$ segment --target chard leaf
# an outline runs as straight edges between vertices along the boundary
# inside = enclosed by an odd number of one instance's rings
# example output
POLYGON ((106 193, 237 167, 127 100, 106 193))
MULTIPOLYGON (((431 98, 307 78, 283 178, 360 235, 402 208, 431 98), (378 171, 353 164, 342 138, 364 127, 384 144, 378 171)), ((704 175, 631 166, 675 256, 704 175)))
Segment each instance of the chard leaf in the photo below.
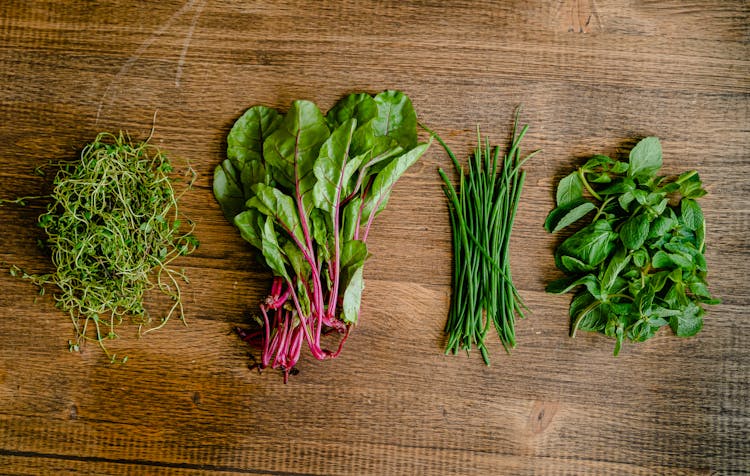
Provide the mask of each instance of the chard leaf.
POLYGON ((252 245, 259 250, 263 250, 262 241, 262 235, 265 221, 262 214, 256 209, 248 209, 235 216, 233 222, 240 232, 241 236, 252 245))
POLYGON ((624 222, 620 230, 620 238, 625 247, 632 250, 638 249, 642 246, 649 234, 649 220, 647 215, 642 213, 633 216, 624 222))
POLYGON ((660 142, 657 137, 648 137, 643 139, 631 150, 629 158, 629 164, 628 175, 633 177, 640 176, 651 177, 662 167, 662 150, 660 142))
POLYGON ((274 226, 273 217, 267 216, 262 232, 262 253, 268 266, 275 274, 284 278, 287 282, 291 281, 286 269, 284 255, 278 243, 274 226))
POLYGON ((351 240, 343 243, 341 253, 341 268, 347 272, 347 274, 351 274, 355 269, 362 266, 368 257, 368 251, 365 243, 360 240, 351 240))
POLYGON ((348 203, 347 203, 343 210, 341 231, 342 235, 342 241, 346 242, 352 240, 357 233, 357 219, 362 201, 360 197, 355 197, 348 203))
MULTIPOLYGON (((256 106, 247 110, 234 124, 227 138, 227 156, 237 170, 242 170, 246 164, 253 162, 264 163, 263 150, 263 141, 279 127, 282 117, 276 110, 263 106, 256 106)), ((248 183, 248 188, 256 183, 248 183)))
POLYGON ((414 164, 424 153, 428 148, 431 143, 422 143, 392 160, 385 168, 376 175, 368 194, 364 199, 361 216, 363 222, 367 222, 371 215, 376 215, 383 210, 386 205, 391 192, 396 182, 410 166, 414 164))
POLYGON ((694 199, 684 198, 681 201, 681 214, 683 222, 688 229, 694 231, 703 226, 704 218, 702 210, 699 204, 694 199))
POLYGON ((294 237, 300 243, 304 243, 304 238, 296 205, 293 198, 285 194, 276 188, 268 186, 262 183, 258 183, 253 188, 255 195, 246 204, 247 208, 256 209, 261 213, 272 218, 288 233, 290 237, 294 237))
POLYGON ((252 196, 251 187, 258 182, 270 183, 270 179, 267 175, 263 153, 263 141, 278 128, 282 118, 274 109, 262 106, 257 106, 249 109, 235 122, 227 138, 227 158, 214 171, 213 191, 215 196, 228 220, 232 221, 236 215, 244 210, 246 201, 252 196))
POLYGON ((399 91, 385 91, 378 94, 374 97, 374 101, 377 107, 377 114, 372 120, 372 125, 376 136, 385 136, 395 140, 405 151, 417 147, 416 115, 409 97, 405 94, 399 91))
POLYGON ((572 173, 560 180, 557 188, 556 201, 558 207, 564 207, 570 204, 579 202, 583 197, 583 184, 577 171, 572 173))
POLYGON ((283 243, 281 247, 297 277, 301 280, 306 280, 311 273, 311 268, 302 251, 295 243, 290 240, 283 240, 283 243))
POLYGON ((365 243, 359 240, 345 241, 342 247, 341 257, 342 283, 345 290, 343 296, 343 314, 342 321, 349 323, 354 323, 357 321, 359 312, 362 292, 364 288, 363 273, 363 269, 364 263, 369 255, 365 243))
POLYGON ((225 159, 214 171, 213 190, 214 194, 227 220, 231 221, 240 213, 245 209, 246 196, 243 192, 243 187, 240 178, 240 173, 234 167, 232 163, 229 159, 225 159))
POLYGON ((345 97, 340 100, 330 109, 326 115, 326 120, 331 130, 335 130, 343 124, 351 119, 355 119, 358 124, 364 124, 378 115, 378 107, 372 96, 366 93, 357 93, 345 97))
POLYGON ((359 266, 351 275, 348 281, 345 285, 345 290, 343 296, 343 321, 348 324, 353 324, 357 322, 361 305, 361 298, 364 288, 363 271, 363 267, 359 266))
POLYGON ((546 230, 550 232, 556 232, 574 223, 592 211, 597 207, 591 202, 581 199, 575 202, 572 202, 554 209, 550 213, 547 218, 544 225, 546 230))
POLYGON ((327 220, 331 218, 328 214, 324 214, 320 209, 316 208, 310 213, 313 238, 317 246, 319 262, 324 262, 330 260, 331 254, 330 233, 328 231, 332 229, 332 225, 327 220))
POLYGON ((312 198, 310 193, 315 182, 313 171, 313 167, 321 146, 329 136, 329 131, 325 119, 315 104, 309 101, 298 100, 293 102, 289 110, 276 131, 271 134, 263 143, 263 151, 266 162, 274 167, 275 171, 274 180, 287 190, 294 190, 299 185, 299 193, 302 199, 306 214, 312 207, 312 198))
POLYGON ((313 188, 313 196, 315 207, 328 212, 332 215, 338 214, 341 201, 347 196, 348 179, 344 173, 347 165, 352 137, 354 131, 356 127, 356 119, 350 119, 344 123, 333 132, 323 144, 313 169, 314 175, 317 180, 313 188))

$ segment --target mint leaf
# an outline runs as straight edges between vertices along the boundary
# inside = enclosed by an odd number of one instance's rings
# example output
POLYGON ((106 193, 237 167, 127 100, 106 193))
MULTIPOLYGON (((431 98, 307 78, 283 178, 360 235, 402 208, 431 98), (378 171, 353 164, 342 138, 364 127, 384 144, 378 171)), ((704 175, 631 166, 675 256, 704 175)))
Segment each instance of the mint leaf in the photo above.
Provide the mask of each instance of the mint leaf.
POLYGON ((596 208, 594 204, 588 201, 580 200, 557 208, 552 211, 545 222, 545 229, 550 232, 556 232, 574 223, 596 208))
POLYGON ((630 154, 628 176, 651 176, 662 167, 662 150, 660 142, 657 137, 648 137, 643 139, 631 150, 630 154))
POLYGON ((648 236, 649 230, 649 220, 647 215, 643 214, 638 214, 631 217, 624 222, 620 230, 620 238, 625 247, 632 250, 640 248, 643 244, 648 236))
POLYGON ((700 206, 694 199, 683 198, 681 201, 681 215, 684 223, 687 228, 694 231, 703 226, 704 220, 704 216, 700 206))
POLYGON ((584 186, 577 172, 573 172, 562 179, 558 184, 556 196, 556 202, 558 207, 563 207, 567 205, 578 201, 582 199, 584 186))

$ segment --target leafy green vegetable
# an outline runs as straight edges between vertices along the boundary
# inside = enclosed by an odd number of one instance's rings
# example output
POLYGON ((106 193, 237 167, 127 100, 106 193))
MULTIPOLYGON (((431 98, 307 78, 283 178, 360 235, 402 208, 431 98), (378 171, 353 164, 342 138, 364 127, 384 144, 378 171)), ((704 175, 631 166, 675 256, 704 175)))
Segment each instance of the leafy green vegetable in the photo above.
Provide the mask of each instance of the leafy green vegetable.
MULTIPOLYGON (((58 307, 69 313, 76 331, 76 340, 68 342, 71 350, 79 350, 84 341, 95 340, 113 361, 125 362, 127 357, 120 359, 106 351, 104 340, 117 338, 116 329, 126 315, 137 323, 141 334, 163 327, 174 313, 184 319, 179 280, 188 281, 183 272, 169 266, 178 257, 193 252, 199 243, 192 233, 194 226, 191 221, 188 230, 184 232, 171 177, 172 167, 164 154, 146 142, 133 143, 127 136, 102 133, 82 150, 79 161, 61 165, 54 179, 54 189, 46 212, 39 217, 39 225, 47 232, 46 247, 50 250, 55 271, 47 275, 34 275, 23 272, 23 276, 41 287, 50 282, 60 289, 55 296, 58 307), (144 306, 144 294, 151 289, 158 289, 173 301, 171 308, 156 326, 149 326, 152 320, 144 306)), ((12 268, 10 272, 18 274, 19 268, 12 268)))
POLYGON ((570 307, 571 337, 579 330, 600 332, 616 339, 615 356, 625 341, 640 342, 653 337, 659 328, 669 325, 677 336, 688 337, 697 334, 703 326, 704 305, 720 303, 709 294, 705 257, 705 220, 701 208, 695 199, 706 194, 696 171, 689 171, 673 179, 657 175, 662 165, 662 147, 657 137, 647 137, 631 150, 627 164, 602 155, 595 155, 581 167, 560 181, 556 196, 557 207, 550 212, 545 223, 547 231, 555 232, 577 223, 595 211, 587 224, 562 242, 555 251, 555 264, 567 275, 547 285, 547 292, 558 294, 576 291, 570 307), (680 200, 678 206, 669 205, 670 197, 680 200))
POLYGON ((386 91, 374 96, 365 93, 353 94, 342 99, 324 116, 312 101, 294 101, 285 115, 260 105, 252 107, 237 120, 228 137, 227 159, 216 168, 213 185, 215 196, 227 218, 237 226, 242 237, 261 252, 265 263, 274 275, 270 294, 261 306, 262 329, 254 333, 238 330, 246 341, 259 340, 262 347, 260 366, 283 369, 285 382, 299 359, 302 346, 306 343, 314 357, 321 360, 338 356, 352 326, 358 321, 362 293, 364 288, 363 269, 368 255, 366 241, 374 219, 385 207, 396 182, 425 152, 430 144, 417 141, 416 114, 408 97, 399 91, 386 91), (320 336, 336 331, 342 336, 336 350, 324 349, 320 336))
MULTIPOLYGON (((509 250, 510 236, 525 176, 520 166, 537 152, 521 158, 520 143, 529 126, 518 131, 518 117, 516 117, 509 149, 503 160, 499 161, 500 147, 490 147, 489 140, 484 145, 477 129, 478 144, 465 172, 448 146, 438 137, 439 141, 450 157, 459 175, 459 185, 457 191, 443 170, 439 170, 449 202, 449 213, 453 236, 454 270, 450 312, 444 329, 448 337, 446 353, 456 353, 460 350, 469 351, 474 344, 478 347, 487 366, 490 358, 484 341, 492 323, 507 352, 515 346, 515 315, 523 317, 523 304, 512 281, 509 250)), ((558 202, 567 207, 580 198, 580 190, 576 191, 576 180, 568 180, 564 191, 558 195, 558 202)))

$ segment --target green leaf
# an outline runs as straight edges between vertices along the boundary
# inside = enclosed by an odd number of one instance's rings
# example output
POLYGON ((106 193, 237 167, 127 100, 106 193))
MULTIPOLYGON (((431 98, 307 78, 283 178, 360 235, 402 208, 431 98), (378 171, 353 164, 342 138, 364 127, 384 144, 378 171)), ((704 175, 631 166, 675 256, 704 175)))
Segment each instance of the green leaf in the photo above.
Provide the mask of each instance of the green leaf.
POLYGON ((243 239, 247 241, 256 248, 262 251, 262 236, 264 224, 265 221, 262 214, 257 209, 248 209, 234 217, 233 223, 237 226, 243 239))
POLYGON ((606 326, 607 318, 606 306, 603 307, 601 302, 598 301, 586 291, 580 291, 573 299, 569 310, 571 319, 571 334, 573 329, 585 331, 595 331, 602 332, 606 326))
POLYGON ((268 266, 275 274, 284 278, 289 282, 290 279, 286 269, 284 256, 277 240, 272 217, 267 216, 262 232, 262 253, 268 266))
POLYGON ((694 199, 683 198, 681 201, 681 213, 682 219, 686 227, 691 230, 696 230, 703 226, 704 218, 702 210, 699 204, 694 199))
POLYGON ((662 215, 658 217, 651 223, 647 239, 662 237, 672 230, 674 228, 675 222, 669 217, 662 215))
POLYGON ((255 196, 250 199, 246 204, 247 208, 256 209, 263 214, 273 218, 291 237, 295 237, 298 242, 304 243, 304 236, 302 231, 300 219, 294 199, 276 188, 268 186, 262 183, 258 183, 254 187, 255 196))
POLYGON ((347 274, 351 274, 355 269, 362 266, 368 257, 368 251, 365 243, 360 240, 351 240, 343 243, 341 251, 340 266, 347 274))
POLYGON ((572 173, 560 180, 557 188, 556 201, 558 207, 564 207, 569 204, 579 202, 583 197, 583 189, 584 187, 579 175, 576 171, 572 173))
POLYGON ((378 112, 378 107, 372 96, 366 93, 358 93, 349 95, 341 99, 330 109, 326 115, 326 120, 331 130, 335 130, 340 126, 351 119, 356 119, 357 123, 364 124, 377 116, 378 112))
POLYGON ((633 264, 638 267, 643 267, 649 261, 649 254, 645 249, 641 248, 637 250, 632 254, 633 264))
POLYGON ((601 289, 605 291, 608 295, 611 292, 616 280, 620 273, 630 261, 631 257, 623 247, 618 247, 616 251, 609 261, 601 280, 601 289))
POLYGON ((632 192, 636 187, 634 181, 628 177, 624 177, 614 182, 609 186, 599 192, 599 194, 603 196, 608 195, 616 195, 623 194, 628 192, 632 192))
POLYGON ((320 262, 324 262, 330 260, 331 254, 330 252, 332 247, 331 242, 330 230, 333 228, 332 223, 329 224, 330 216, 319 209, 315 208, 310 212, 312 232, 313 238, 317 246, 318 255, 320 262))
POLYGON ((343 321, 348 324, 353 324, 357 322, 361 304, 361 298, 364 288, 363 271, 363 267, 361 266, 355 270, 346 284, 343 296, 343 321))
POLYGON ((341 232, 343 241, 349 241, 353 239, 357 230, 357 219, 362 201, 360 197, 355 197, 344 207, 343 211, 341 232))
POLYGON ((649 220, 647 215, 643 214, 638 214, 631 217, 624 222, 620 230, 620 239, 626 248, 634 250, 640 248, 643 244, 648 236, 649 230, 649 220))
POLYGON ((329 136, 329 131, 325 119, 315 104, 309 101, 298 100, 293 103, 277 130, 270 135, 263 143, 263 151, 266 162, 275 168, 274 180, 284 188, 288 190, 294 190, 297 182, 307 185, 301 192, 306 209, 311 208, 312 198, 309 193, 314 182, 313 167, 321 146, 329 136))
POLYGON ((411 101, 407 95, 399 91, 385 91, 378 94, 374 97, 374 101, 377 107, 377 115, 372 120, 372 124, 373 128, 376 132, 376 136, 386 136, 396 141, 404 150, 409 150, 417 146, 416 119, 416 114, 413 108, 411 101))
POLYGON ((660 142, 657 137, 648 137, 643 139, 631 150, 629 158, 629 164, 628 175, 633 177, 638 176, 652 176, 662 167, 662 150, 660 142))
POLYGON ((564 256, 575 259, 588 266, 595 266, 604 261, 614 248, 617 234, 612 231, 611 224, 605 220, 599 220, 588 225, 564 241, 558 248, 556 254, 559 262, 564 256))
POLYGON ((699 306, 692 302, 690 302, 683 310, 682 314, 670 317, 669 322, 672 329, 675 334, 680 337, 688 337, 693 336, 699 332, 703 326, 703 320, 704 310, 699 306))
POLYGON ((707 192, 703 189, 701 180, 698 173, 695 171, 689 171, 680 175, 676 182, 679 184, 679 191, 685 198, 696 199, 706 195, 707 192))
POLYGON ((268 182, 263 155, 263 141, 278 128, 282 118, 275 110, 262 106, 257 106, 249 109, 235 122, 227 138, 227 158, 214 171, 213 191, 215 196, 228 220, 232 221, 236 215, 244 210, 246 201, 252 196, 251 190, 252 186, 259 182, 268 182))
POLYGON ((696 277, 696 278, 688 282, 689 289, 694 295, 710 299, 711 295, 709 291, 707 283, 703 279, 696 277))
POLYGON ((607 171, 611 169, 615 162, 614 160, 609 157, 605 155, 599 154, 595 154, 584 164, 582 168, 584 172, 588 173, 597 172, 607 171))
POLYGON ((674 264, 669 254, 661 250, 659 250, 653 255, 651 263, 652 267, 657 268, 670 268, 674 266, 674 264))
POLYGON ((406 171, 411 166, 422 156, 429 147, 430 143, 422 143, 412 149, 397 157, 392 161, 381 171, 376 176, 364 201, 362 208, 362 221, 366 223, 372 214, 376 215, 385 208, 391 192, 397 181, 406 171))
POLYGON ((335 130, 323 144, 313 169, 314 175, 317 180, 313 189, 313 197, 315 206, 333 215, 338 213, 340 203, 348 194, 349 177, 344 176, 348 160, 352 136, 356 127, 356 119, 350 119, 335 130))
POLYGON ((618 202, 624 211, 629 212, 629 208, 631 203, 633 202, 635 198, 633 192, 629 191, 624 193, 618 197, 618 202))
POLYGON ((556 232, 574 223, 597 208, 594 203, 584 200, 579 201, 566 204, 555 209, 548 215, 544 225, 546 230, 550 232, 556 232))
POLYGON ((283 240, 283 244, 281 247, 297 277, 302 280, 305 280, 311 273, 311 269, 309 264, 300 248, 290 240, 283 240))
POLYGON ((578 286, 581 285, 585 286, 589 293, 598 299, 601 299, 601 292, 599 282, 595 276, 591 274, 588 274, 580 278, 572 280, 569 278, 563 278, 553 281, 547 285, 546 292, 554 294, 563 294, 568 292, 578 286))
MULTIPOLYGON (((282 121, 282 117, 276 110, 263 106, 256 106, 249 109, 236 121, 227 137, 227 157, 240 172, 248 162, 264 162, 263 155, 263 141, 276 130, 282 121)), ((249 186, 255 184, 250 182, 249 186)))
POLYGON ((575 273, 588 272, 594 270, 595 266, 586 263, 578 259, 571 256, 560 256, 559 261, 558 268, 564 271, 575 273))
POLYGON ((213 189, 214 195, 218 202, 227 220, 232 221, 236 215, 242 212, 245 208, 246 199, 240 177, 239 171, 236 170, 229 159, 225 159, 220 165, 216 167, 214 172, 213 189))

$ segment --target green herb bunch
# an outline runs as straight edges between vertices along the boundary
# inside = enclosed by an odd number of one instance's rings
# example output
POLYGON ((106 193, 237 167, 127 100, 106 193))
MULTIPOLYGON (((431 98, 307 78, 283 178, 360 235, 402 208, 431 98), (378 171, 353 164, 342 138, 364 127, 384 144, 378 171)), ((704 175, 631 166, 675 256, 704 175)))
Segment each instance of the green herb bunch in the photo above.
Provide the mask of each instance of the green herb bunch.
POLYGON ((442 168, 439 173, 444 183, 444 191, 449 202, 449 214, 452 231, 454 262, 451 303, 448 318, 444 330, 448 337, 445 352, 455 354, 462 350, 469 352, 474 344, 479 350, 487 366, 490 362, 484 339, 493 326, 504 348, 508 351, 515 346, 515 316, 523 317, 524 305, 513 283, 510 266, 510 237, 525 177, 521 166, 539 151, 534 152, 522 158, 520 144, 528 129, 528 124, 518 131, 518 116, 516 116, 510 146, 504 157, 500 159, 500 147, 490 145, 489 140, 483 141, 477 128, 477 146, 465 169, 461 166, 455 155, 445 143, 433 133, 449 155, 459 176, 459 182, 456 189, 442 168))
POLYGON ((260 306, 262 330, 250 333, 238 330, 243 339, 263 347, 259 369, 270 367, 283 370, 285 382, 299 360, 304 345, 318 361, 338 357, 351 330, 359 318, 364 281, 364 265, 369 256, 367 240, 376 216, 385 209, 397 180, 428 150, 429 143, 418 143, 416 113, 408 96, 401 91, 385 91, 373 96, 367 93, 350 94, 340 100, 324 115, 314 103, 306 100, 295 100, 285 114, 261 105, 250 108, 236 121, 228 136, 227 158, 215 170, 213 187, 215 196, 225 215, 238 229, 242 237, 262 253, 263 261, 274 275, 269 295, 260 306), (340 334, 339 345, 329 350, 321 337, 333 332, 340 334))
POLYGON ((162 327, 174 313, 184 319, 179 281, 188 281, 184 273, 169 266, 176 257, 191 253, 199 244, 193 233, 194 224, 183 226, 178 213, 176 193, 169 175, 173 170, 167 157, 147 142, 134 143, 124 134, 101 133, 81 151, 80 160, 60 167, 54 180, 54 189, 46 212, 39 217, 39 224, 47 234, 46 245, 50 250, 55 272, 44 276, 23 274, 38 284, 51 282, 59 288, 56 298, 58 307, 69 313, 76 331, 76 339, 69 342, 71 350, 78 350, 84 340, 97 341, 114 362, 117 355, 110 355, 104 345, 104 340, 117 338, 115 327, 128 315, 139 325, 139 334, 162 327), (153 287, 166 294, 173 302, 168 312, 154 325, 143 304, 144 294, 153 287))
POLYGON ((705 220, 697 199, 706 194, 697 171, 689 171, 672 178, 657 175, 662 165, 662 147, 657 137, 649 137, 640 141, 630 152, 628 163, 596 154, 583 165, 560 181, 556 193, 557 207, 546 217, 545 228, 550 232, 557 232, 585 218, 586 225, 561 243, 555 251, 555 264, 566 276, 547 285, 547 292, 558 294, 576 290, 570 306, 571 337, 579 330, 600 332, 616 339, 614 354, 618 354, 625 339, 638 343, 651 338, 663 326, 669 325, 678 337, 694 336, 703 326, 704 304, 719 304, 709 293, 705 256, 705 220))

